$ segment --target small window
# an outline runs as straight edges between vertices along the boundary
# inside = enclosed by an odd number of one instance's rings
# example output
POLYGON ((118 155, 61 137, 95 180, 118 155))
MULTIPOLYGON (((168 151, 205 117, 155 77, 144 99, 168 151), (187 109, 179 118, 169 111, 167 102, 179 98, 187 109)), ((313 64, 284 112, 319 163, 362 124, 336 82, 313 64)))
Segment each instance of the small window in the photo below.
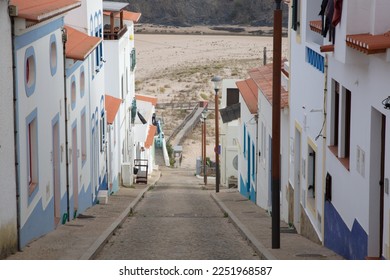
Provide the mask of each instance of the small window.
POLYGON ((52 34, 50 38, 50 64, 51 74, 53 77, 56 73, 57 67, 57 49, 56 38, 54 34, 52 34))
POLYGON ((72 110, 74 110, 76 106, 76 82, 74 76, 73 76, 71 80, 71 106, 72 110))
POLYGON ((83 67, 81 68, 80 81, 80 97, 82 98, 84 96, 85 92, 85 72, 83 67))
POLYGON ((38 143, 37 118, 36 109, 27 119, 27 161, 28 169, 27 167, 28 175, 28 192, 30 196, 34 191, 38 185, 38 143))
POLYGON ((106 142, 106 124, 105 113, 102 113, 100 121, 100 151, 102 152, 104 151, 104 147, 106 142))
POLYGON ((227 102, 226 107, 239 103, 239 90, 234 88, 228 88, 227 91, 227 102))
POLYGON ((81 153, 82 165, 83 167, 85 163, 87 158, 87 152, 86 135, 87 131, 86 130, 86 118, 85 109, 84 109, 81 114, 81 153))
POLYGON ((25 87, 26 93, 28 97, 32 95, 33 94, 35 90, 36 78, 36 64, 35 53, 33 47, 30 47, 26 49, 25 58, 25 87))
POLYGON ((243 140, 244 143, 243 148, 243 153, 245 158, 246 156, 246 125, 244 125, 244 129, 243 138, 244 142, 243 140))

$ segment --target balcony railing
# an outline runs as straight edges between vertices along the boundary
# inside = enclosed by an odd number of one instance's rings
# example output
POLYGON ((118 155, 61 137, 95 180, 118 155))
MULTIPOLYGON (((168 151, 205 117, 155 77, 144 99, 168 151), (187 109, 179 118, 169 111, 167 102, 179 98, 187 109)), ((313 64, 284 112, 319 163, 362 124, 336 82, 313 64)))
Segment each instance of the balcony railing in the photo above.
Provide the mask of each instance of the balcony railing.
POLYGON ((104 39, 107 40, 117 40, 121 38, 127 31, 127 25, 123 25, 123 26, 121 29, 118 25, 113 28, 108 24, 107 23, 104 27, 104 39))

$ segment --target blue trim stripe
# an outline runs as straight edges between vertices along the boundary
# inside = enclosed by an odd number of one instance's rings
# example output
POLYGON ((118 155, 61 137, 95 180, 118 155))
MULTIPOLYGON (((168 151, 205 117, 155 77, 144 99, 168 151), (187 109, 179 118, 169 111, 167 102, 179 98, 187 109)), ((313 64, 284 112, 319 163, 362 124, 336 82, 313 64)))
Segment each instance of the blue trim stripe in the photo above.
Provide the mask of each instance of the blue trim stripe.
POLYGON ((64 21, 63 17, 59 18, 59 19, 49 22, 46 24, 36 29, 34 29, 24 34, 15 37, 14 46, 15 50, 18 50, 24 47, 29 45, 43 37, 48 35, 53 32, 63 27, 64 25, 64 21))

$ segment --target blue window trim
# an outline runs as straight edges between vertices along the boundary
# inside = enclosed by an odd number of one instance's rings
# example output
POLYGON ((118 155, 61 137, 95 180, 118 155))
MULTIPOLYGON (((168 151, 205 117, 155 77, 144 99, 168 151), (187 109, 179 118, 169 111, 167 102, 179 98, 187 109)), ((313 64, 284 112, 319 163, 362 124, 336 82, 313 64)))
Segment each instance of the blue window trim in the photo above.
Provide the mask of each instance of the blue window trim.
POLYGON ((35 51, 33 47, 31 46, 27 48, 25 52, 24 65, 24 79, 25 89, 27 97, 30 97, 35 91, 36 82, 37 78, 37 73, 36 60, 35 51), (33 65, 28 66, 31 67, 33 66, 34 77, 34 79, 31 84, 32 85, 28 85, 27 80, 27 70, 26 72, 27 60, 32 57, 33 63, 34 61, 33 65))
POLYGON ((39 150, 38 139, 39 135, 38 130, 39 132, 38 125, 38 111, 36 107, 26 118, 26 156, 27 154, 26 166, 27 172, 26 183, 28 188, 30 187, 29 184, 28 180, 30 167, 29 164, 29 159, 28 161, 30 151, 29 150, 29 144, 28 140, 29 126, 31 122, 36 121, 36 132, 35 145, 35 149, 37 153, 36 155, 37 161, 36 159, 37 169, 37 175, 38 179, 37 180, 36 185, 33 191, 29 196, 28 194, 28 204, 30 204, 31 203, 38 192, 39 186, 39 153, 38 148, 39 150))
POLYGON ((308 47, 306 47, 306 62, 308 63, 321 72, 324 73, 324 58, 323 56, 312 49, 308 47))
POLYGON ((71 106, 72 110, 74 110, 76 106, 77 94, 77 88, 76 79, 74 75, 71 77, 70 88, 70 92, 71 106), (76 92, 75 94, 75 98, 76 99, 72 100, 72 93, 73 83, 75 84, 75 88, 76 92))
MULTIPOLYGON (((60 117, 59 113, 57 113, 51 122, 52 131, 52 135, 53 139, 52 139, 53 157, 53 164, 55 164, 54 161, 54 139, 53 135, 54 131, 54 127, 57 123, 59 127, 58 132, 58 138, 59 144, 58 155, 62 154, 61 153, 60 151, 61 133, 61 129, 59 119, 60 121, 60 117)), ((55 181, 54 171, 52 175, 53 183, 53 187, 54 185, 54 179, 55 181)), ((59 182, 61 182, 61 172, 59 172, 59 182)), ((59 156, 58 161, 60 165, 61 160, 60 157, 62 156, 59 156)))
POLYGON ((52 34, 50 37, 49 49, 49 53, 50 57, 49 56, 50 65, 51 75, 54 76, 56 74, 58 62, 58 55, 57 46, 57 42, 55 34, 52 34), (52 64, 52 59, 51 59, 53 55, 52 52, 52 44, 56 45, 55 46, 56 51, 55 58, 56 58, 55 65, 52 64))
POLYGON ((83 98, 85 94, 86 77, 85 73, 84 66, 81 66, 80 71, 80 97, 83 98), (84 80, 83 78, 84 82, 83 80, 84 84, 84 89, 81 88, 82 80, 82 74, 84 74, 84 80))
MULTIPOLYGON (((82 120, 83 122, 83 118, 82 118, 84 115, 85 127, 85 137, 88 137, 87 136, 87 119, 86 112, 86 108, 85 105, 81 111, 80 116, 80 130, 82 129, 83 125, 82 120)), ((83 168, 87 160, 87 154, 86 157, 83 161, 82 155, 82 151, 83 141, 85 140, 85 145, 86 151, 87 153, 87 142, 86 138, 84 139, 83 138, 83 131, 80 131, 81 143, 81 154, 82 168, 83 168)))

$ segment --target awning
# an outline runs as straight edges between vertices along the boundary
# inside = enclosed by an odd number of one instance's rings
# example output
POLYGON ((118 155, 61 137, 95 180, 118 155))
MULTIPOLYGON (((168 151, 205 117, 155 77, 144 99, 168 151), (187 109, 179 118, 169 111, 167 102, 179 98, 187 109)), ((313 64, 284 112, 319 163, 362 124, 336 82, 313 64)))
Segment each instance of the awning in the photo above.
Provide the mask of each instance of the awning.
POLYGON ((81 6, 81 2, 73 0, 60 0, 56 1, 50 0, 37 0, 33 1, 21 0, 11 0, 9 5, 15 5, 18 9, 18 17, 23 18, 27 20, 33 21, 40 22, 64 13, 68 11, 76 8, 81 6))
POLYGON ((151 147, 154 141, 154 137, 156 133, 157 127, 153 125, 150 125, 149 128, 147 138, 146 138, 144 147, 147 149, 151 147))
POLYGON ((234 104, 225 108, 219 110, 220 112, 223 123, 227 123, 237 119, 240 118, 240 103, 235 103, 237 104, 234 104))
MULTIPOLYGON (((138 13, 124 10, 123 13, 123 20, 130 21, 137 23, 139 20, 141 16, 141 13, 138 13)), ((106 11, 102 13, 106 16, 110 16, 111 12, 106 11)), ((119 13, 115 13, 114 17, 116 18, 120 18, 120 14, 119 13)))
POLYGON ((105 1, 103 1, 103 10, 106 11, 114 12, 118 12, 122 10, 129 5, 129 3, 105 1))
POLYGON ((107 122, 108 124, 112 124, 114 121, 117 113, 122 102, 122 100, 109 95, 105 95, 105 108, 107 116, 107 122))
POLYGON ((368 33, 363 34, 347 35, 346 38, 346 42, 347 46, 367 54, 371 54, 382 53, 386 52, 389 47, 390 49, 390 31, 383 34, 377 35, 368 34, 368 33))
POLYGON ((69 26, 65 26, 66 31, 68 36, 67 41, 65 47, 66 58, 68 58, 82 61, 86 59, 91 52, 101 43, 102 39, 98 37, 88 36, 88 35, 73 28, 69 26))
POLYGON ((155 105, 156 107, 157 102, 157 98, 152 96, 136 94, 135 96, 136 100, 138 100, 152 103, 154 107, 155 105))

